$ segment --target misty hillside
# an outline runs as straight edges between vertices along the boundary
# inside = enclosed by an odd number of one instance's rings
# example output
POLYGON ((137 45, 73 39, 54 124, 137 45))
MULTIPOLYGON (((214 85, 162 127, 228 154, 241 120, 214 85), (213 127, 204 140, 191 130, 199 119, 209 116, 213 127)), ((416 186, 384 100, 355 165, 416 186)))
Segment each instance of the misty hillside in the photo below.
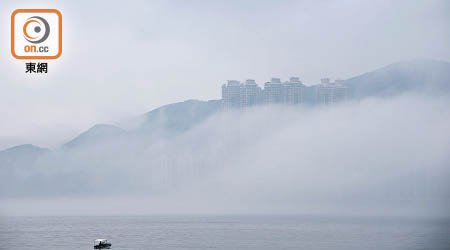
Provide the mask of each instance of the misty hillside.
MULTIPOLYGON (((390 97, 411 91, 415 91, 420 93, 436 95, 450 95, 450 63, 441 61, 431 60, 413 60, 411 61, 395 63, 373 71, 357 76, 345 80, 345 84, 351 88, 351 97, 355 99, 360 100, 369 97, 390 97)), ((304 99, 306 104, 314 105, 315 101, 316 87, 319 85, 314 85, 305 87, 304 99)))
POLYGON ((411 61, 392 64, 377 70, 345 80, 345 84, 352 89, 353 98, 360 99, 368 97, 388 97, 404 93, 408 91, 414 91, 423 92, 427 94, 449 95, 450 91, 450 63, 432 60, 415 60, 411 61))
POLYGON ((187 101, 166 105, 146 113, 140 117, 138 117, 141 123, 137 128, 126 131, 116 126, 107 124, 98 124, 63 145, 63 148, 72 148, 84 145, 91 145, 97 143, 112 142, 116 137, 129 135, 148 136, 156 135, 167 136, 176 135, 185 131, 200 123, 213 114, 220 110, 221 104, 220 100, 203 101, 193 100, 187 100, 187 101))
POLYGON ((10 148, 0 152, 0 169, 20 167, 31 167, 38 158, 47 153, 51 151, 45 148, 41 148, 30 144, 25 144, 10 148))
MULTIPOLYGON (((333 108, 301 109, 296 110, 277 107, 270 109, 256 109, 247 115, 231 112, 210 117, 181 135, 157 138, 136 132, 132 136, 124 135, 98 143, 93 148, 89 145, 70 150, 55 150, 41 157, 29 168, 14 166, 10 168, 0 168, 0 198, 29 197, 92 197, 94 201, 101 197, 114 197, 135 196, 152 197, 151 207, 158 206, 166 195, 175 195, 168 202, 168 207, 176 207, 180 204, 197 204, 197 199, 222 207, 233 203, 238 208, 243 204, 254 208, 265 207, 298 211, 309 205, 312 212, 315 205, 335 208, 336 197, 340 200, 339 205, 363 205, 362 209, 384 210, 386 204, 407 199, 412 200, 397 210, 402 212, 411 205, 429 204, 430 200, 447 204, 450 196, 448 185, 450 177, 448 169, 449 99, 444 100, 413 95, 406 95, 398 98, 382 99, 351 103, 333 108), (214 203, 223 199, 224 203, 214 203), (373 204, 383 204, 374 208, 373 204)), ((106 127, 100 126, 85 134, 90 135, 97 130, 106 127)))
POLYGON ((70 148, 93 144, 103 142, 107 142, 113 139, 118 136, 125 134, 125 130, 122 129, 113 125, 105 124, 97 124, 85 132, 84 132, 75 138, 68 142, 63 145, 63 148, 70 148))
MULTIPOLYGON (((433 60, 412 60, 414 61, 403 62, 392 64, 377 70, 370 72, 349 79, 344 82, 352 89, 352 97, 356 99, 362 99, 368 97, 386 97, 398 95, 410 91, 422 91, 427 94, 439 94, 446 95, 450 94, 450 63, 433 60)), ((204 120, 221 109, 221 100, 212 100, 207 102, 195 100, 186 101, 167 105, 149 112, 144 115, 144 121, 139 129, 147 133, 174 134, 185 131, 204 120)), ((315 86, 310 86, 305 89, 305 99, 307 103, 313 105, 315 101, 315 86)))
MULTIPOLYGON (((450 92, 450 63, 431 60, 416 60, 412 61, 392 64, 374 71, 370 72, 349 79, 344 82, 352 88, 352 97, 356 99, 361 99, 369 97, 389 97, 401 94, 410 91, 416 91, 428 94, 433 94, 448 95, 450 92)), ((133 129, 127 131, 113 125, 103 124, 96 125, 63 145, 62 147, 66 149, 81 147, 85 145, 94 145, 98 143, 112 142, 119 137, 123 136, 132 135, 139 137, 144 136, 151 136, 155 135, 167 137, 178 135, 192 128, 220 110, 221 108, 221 100, 200 101, 198 100, 188 100, 183 102, 169 104, 153 110, 139 117, 140 125, 133 129)), ((23 159, 29 159, 37 156, 33 150, 24 150, 16 152, 15 147, 3 152, 3 156, 14 153, 18 155, 22 154, 23 159)), ((305 89, 305 97, 306 103, 313 105, 315 94, 315 86, 310 86, 305 89)), ((4 164, 11 161, 6 161, 0 158, 0 164, 4 164)))
POLYGON ((144 120, 139 129, 140 131, 144 131, 148 133, 153 133, 157 132, 167 134, 174 134, 185 131, 191 128, 195 125, 203 121, 210 116, 220 110, 221 106, 221 101, 219 100, 202 101, 196 100, 187 100, 187 101, 166 105, 144 114, 144 120))

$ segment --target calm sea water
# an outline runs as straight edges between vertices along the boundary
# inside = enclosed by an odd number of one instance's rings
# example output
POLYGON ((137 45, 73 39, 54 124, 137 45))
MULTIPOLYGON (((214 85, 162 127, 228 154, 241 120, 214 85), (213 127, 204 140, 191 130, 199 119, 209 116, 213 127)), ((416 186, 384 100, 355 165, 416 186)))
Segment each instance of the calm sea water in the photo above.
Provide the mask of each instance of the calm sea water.
POLYGON ((19 250, 39 249, 44 250, 84 250, 93 249, 93 239, 98 238, 106 238, 112 242, 112 250, 166 249, 259 249, 321 249, 355 249, 362 250, 375 249, 379 250, 386 249, 450 249, 450 221, 441 219, 350 218, 346 217, 271 216, 169 216, 123 217, 0 217, 0 249, 19 250))

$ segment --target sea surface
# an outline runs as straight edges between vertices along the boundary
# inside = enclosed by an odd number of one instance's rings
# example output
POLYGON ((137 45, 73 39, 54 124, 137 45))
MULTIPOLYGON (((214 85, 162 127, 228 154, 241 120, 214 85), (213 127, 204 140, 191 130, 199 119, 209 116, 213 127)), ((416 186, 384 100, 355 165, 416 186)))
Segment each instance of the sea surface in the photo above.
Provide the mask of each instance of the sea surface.
POLYGON ((307 216, 151 216, 75 217, 0 217, 0 249, 15 250, 84 250, 93 249, 93 240, 97 238, 107 238, 112 244, 112 250, 134 250, 147 249, 151 250, 162 249, 166 250, 177 249, 225 249, 229 250, 240 249, 294 249, 325 250, 329 249, 362 250, 376 249, 381 250, 422 249, 450 249, 450 220, 442 219, 367 217, 329 217, 307 216))

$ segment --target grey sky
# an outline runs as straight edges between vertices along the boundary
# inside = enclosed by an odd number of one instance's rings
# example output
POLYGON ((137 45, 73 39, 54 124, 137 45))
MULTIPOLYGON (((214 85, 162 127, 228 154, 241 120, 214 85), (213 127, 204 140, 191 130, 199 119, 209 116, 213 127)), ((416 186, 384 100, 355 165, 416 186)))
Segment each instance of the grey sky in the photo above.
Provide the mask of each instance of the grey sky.
POLYGON ((226 80, 252 78, 261 84, 272 76, 282 77, 299 76, 306 85, 316 84, 321 77, 346 78, 369 71, 393 62, 417 58, 428 58, 450 61, 450 2, 445 1, 214 1, 42 1, 4 1, 0 10, 1 23, 0 56, 1 75, 0 88, 0 149, 22 143, 30 143, 52 148, 96 123, 114 122, 128 116, 137 115, 162 105, 187 99, 216 99, 220 97, 220 85, 226 80), (43 76, 24 74, 24 61, 13 59, 10 53, 10 14, 16 8, 58 8, 63 14, 63 53, 61 58, 49 63, 49 74, 43 76))

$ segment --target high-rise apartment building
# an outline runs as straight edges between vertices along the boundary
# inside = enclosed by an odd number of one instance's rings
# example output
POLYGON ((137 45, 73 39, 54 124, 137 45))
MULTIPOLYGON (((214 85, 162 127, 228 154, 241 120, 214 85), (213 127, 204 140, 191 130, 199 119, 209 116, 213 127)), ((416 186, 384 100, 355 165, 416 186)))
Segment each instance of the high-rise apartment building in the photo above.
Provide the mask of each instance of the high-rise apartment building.
POLYGON ((229 110, 237 108, 240 108, 241 102, 241 84, 239 81, 233 80, 228 80, 227 83, 222 85, 222 104, 223 110, 229 110))
POLYGON ((282 92, 283 99, 283 103, 291 105, 294 105, 303 103, 303 98, 304 86, 298 77, 291 77, 288 82, 283 83, 283 94, 282 92))
POLYGON ((280 78, 271 78, 271 81, 264 84, 264 89, 263 93, 264 99, 264 104, 281 104, 283 101, 283 86, 281 82, 280 78))
POLYGON ((262 104, 262 91, 260 87, 256 84, 255 80, 249 79, 247 80, 246 80, 245 84, 241 85, 240 96, 240 105, 241 109, 246 109, 250 107, 262 104))
POLYGON ((245 110, 250 107, 258 105, 262 103, 262 91, 260 87, 256 84, 255 80, 249 79, 243 84, 238 81, 234 80, 229 80, 226 84, 222 85, 222 104, 224 110, 239 109, 237 108, 245 110))
MULTIPOLYGON (((249 79, 242 83, 236 80, 230 80, 225 84, 222 85, 222 102, 224 110, 239 109, 244 110, 257 105, 266 104, 279 104, 298 105, 304 103, 305 87, 298 77, 290 77, 288 81, 282 83, 280 78, 271 78, 270 82, 266 82, 263 90, 258 86, 255 80, 249 79)), ((329 79, 325 78, 317 89, 316 102, 321 103, 332 103, 349 99, 348 98, 348 88, 342 83, 344 82, 338 80, 334 83, 330 83, 329 79)))
POLYGON ((340 102, 344 102, 348 101, 349 97, 349 88, 345 85, 343 80, 337 80, 333 83, 330 83, 330 79, 328 78, 323 78, 325 79, 321 79, 321 83, 320 85, 316 87, 316 103, 319 104, 332 104, 340 102))

